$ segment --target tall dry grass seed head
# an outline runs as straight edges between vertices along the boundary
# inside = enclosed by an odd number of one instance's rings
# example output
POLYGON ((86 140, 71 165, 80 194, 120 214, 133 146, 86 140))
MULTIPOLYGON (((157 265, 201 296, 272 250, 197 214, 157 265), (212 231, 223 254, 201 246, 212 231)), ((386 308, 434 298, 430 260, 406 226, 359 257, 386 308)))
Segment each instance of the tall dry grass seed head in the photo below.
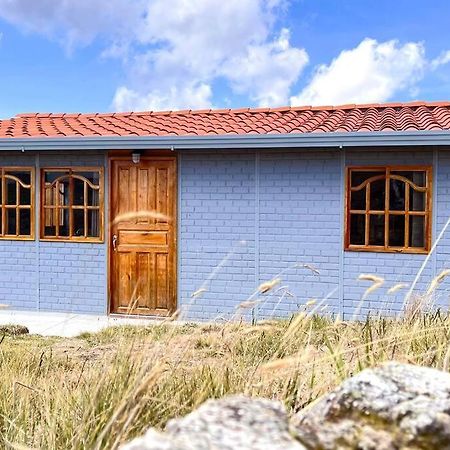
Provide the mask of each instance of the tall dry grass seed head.
POLYGON ((266 293, 272 290, 273 288, 281 283, 281 278, 276 278, 269 281, 263 283, 259 285, 258 290, 261 293, 266 293))
POLYGON ((366 290, 363 295, 362 300, 366 299, 368 295, 381 287, 384 283, 384 279, 381 277, 371 274, 363 274, 359 275, 358 280, 365 281, 371 281, 372 285, 368 288, 366 290))
POLYGON ((450 275, 450 269, 444 269, 432 280, 426 293, 427 296, 431 295, 440 284, 444 281, 446 277, 450 275))
POLYGON ((389 288, 387 292, 388 294, 392 294, 397 292, 402 289, 409 287, 409 285, 405 283, 398 283, 396 284, 390 288, 389 288))

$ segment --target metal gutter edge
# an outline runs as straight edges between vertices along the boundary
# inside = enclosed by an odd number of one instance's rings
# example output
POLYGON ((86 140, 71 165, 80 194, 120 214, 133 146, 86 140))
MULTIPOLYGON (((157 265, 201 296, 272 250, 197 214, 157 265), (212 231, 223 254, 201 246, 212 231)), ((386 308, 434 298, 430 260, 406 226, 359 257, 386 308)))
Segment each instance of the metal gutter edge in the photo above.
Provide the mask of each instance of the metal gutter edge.
POLYGON ((232 149, 327 147, 386 146, 450 145, 450 130, 444 131, 373 132, 321 133, 285 134, 274 134, 260 135, 256 134, 238 135, 174 136, 126 136, 98 137, 0 138, 0 151, 89 150, 140 149, 171 149, 175 150, 194 149, 232 149))

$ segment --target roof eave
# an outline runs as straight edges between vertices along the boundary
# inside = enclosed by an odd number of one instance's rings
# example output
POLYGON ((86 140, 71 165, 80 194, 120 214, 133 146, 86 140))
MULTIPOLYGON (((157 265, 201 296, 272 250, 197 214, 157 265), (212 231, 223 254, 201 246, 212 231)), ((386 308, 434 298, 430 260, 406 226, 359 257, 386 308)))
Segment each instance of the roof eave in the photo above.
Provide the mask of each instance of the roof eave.
POLYGON ((110 136, 78 137, 0 138, 0 151, 27 151, 72 150, 165 149, 186 150, 191 149, 240 149, 273 148, 335 147, 388 146, 405 146, 450 145, 450 130, 439 131, 371 132, 320 133, 276 134, 216 135, 194 136, 110 136))

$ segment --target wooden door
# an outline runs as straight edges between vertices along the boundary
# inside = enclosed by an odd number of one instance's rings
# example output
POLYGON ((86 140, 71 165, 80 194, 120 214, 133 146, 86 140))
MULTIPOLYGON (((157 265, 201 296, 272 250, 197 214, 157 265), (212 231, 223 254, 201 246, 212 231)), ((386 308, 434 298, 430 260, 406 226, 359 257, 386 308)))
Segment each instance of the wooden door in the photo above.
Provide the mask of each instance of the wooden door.
POLYGON ((111 158, 110 240, 110 296, 111 302, 110 313, 149 315, 167 315, 176 310, 176 159, 172 157, 142 157, 136 165, 128 158, 111 158))

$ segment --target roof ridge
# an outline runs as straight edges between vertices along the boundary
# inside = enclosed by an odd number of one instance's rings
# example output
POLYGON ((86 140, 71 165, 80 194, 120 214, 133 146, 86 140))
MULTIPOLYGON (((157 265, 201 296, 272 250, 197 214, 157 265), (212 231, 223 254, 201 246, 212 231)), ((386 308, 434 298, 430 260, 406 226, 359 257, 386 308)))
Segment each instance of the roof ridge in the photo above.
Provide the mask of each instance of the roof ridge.
POLYGON ((294 106, 269 107, 210 109, 203 109, 193 110, 189 109, 179 110, 153 111, 136 111, 124 112, 98 113, 45 113, 33 112, 17 114, 14 118, 19 118, 23 119, 30 118, 48 118, 79 117, 79 116, 88 117, 143 116, 180 115, 213 114, 234 114, 257 113, 287 112, 292 111, 304 111, 308 110, 315 111, 332 111, 358 109, 383 108, 426 107, 450 107, 450 100, 448 101, 423 101, 401 102, 372 103, 362 104, 321 105, 319 106, 308 105, 294 106))

